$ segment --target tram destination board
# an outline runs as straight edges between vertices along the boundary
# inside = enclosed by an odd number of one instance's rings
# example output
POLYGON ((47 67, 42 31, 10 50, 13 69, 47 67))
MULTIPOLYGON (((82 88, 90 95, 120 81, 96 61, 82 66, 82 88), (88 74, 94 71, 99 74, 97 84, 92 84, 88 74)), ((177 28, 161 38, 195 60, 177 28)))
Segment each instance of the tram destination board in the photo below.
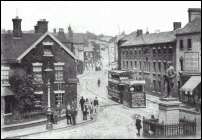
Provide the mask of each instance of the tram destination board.
POLYGON ((144 93, 134 93, 136 94, 132 94, 132 107, 145 107, 146 106, 145 103, 146 98, 145 97, 144 93))

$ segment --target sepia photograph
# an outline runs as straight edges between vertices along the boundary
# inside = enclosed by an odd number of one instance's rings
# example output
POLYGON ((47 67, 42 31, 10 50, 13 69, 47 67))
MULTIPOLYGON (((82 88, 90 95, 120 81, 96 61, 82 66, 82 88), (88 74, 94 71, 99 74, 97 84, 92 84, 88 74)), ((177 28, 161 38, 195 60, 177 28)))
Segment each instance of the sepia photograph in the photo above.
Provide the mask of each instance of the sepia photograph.
POLYGON ((1 139, 201 139, 201 1, 1 1, 1 139))

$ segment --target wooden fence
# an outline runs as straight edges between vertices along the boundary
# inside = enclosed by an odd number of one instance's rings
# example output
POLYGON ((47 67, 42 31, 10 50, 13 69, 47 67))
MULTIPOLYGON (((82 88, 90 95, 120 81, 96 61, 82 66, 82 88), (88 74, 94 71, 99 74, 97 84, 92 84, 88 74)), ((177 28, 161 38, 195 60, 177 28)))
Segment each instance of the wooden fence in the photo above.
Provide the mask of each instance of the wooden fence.
POLYGON ((195 135, 196 133, 196 120, 192 121, 187 120, 183 119, 180 120, 178 124, 163 124, 153 121, 149 119, 144 119, 143 122, 143 135, 146 136, 157 136, 155 137, 162 136, 169 136, 167 137, 174 136, 186 136, 195 135))

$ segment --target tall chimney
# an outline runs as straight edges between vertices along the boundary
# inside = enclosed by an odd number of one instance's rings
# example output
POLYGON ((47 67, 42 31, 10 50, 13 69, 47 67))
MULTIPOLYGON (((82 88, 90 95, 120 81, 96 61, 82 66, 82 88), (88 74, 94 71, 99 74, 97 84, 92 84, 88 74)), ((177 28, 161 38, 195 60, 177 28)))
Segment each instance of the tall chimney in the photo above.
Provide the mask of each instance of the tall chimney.
POLYGON ((188 11, 188 16, 189 22, 190 22, 196 18, 197 17, 201 17, 201 8, 189 8, 188 11))
POLYGON ((175 30, 181 28, 181 22, 173 22, 173 30, 175 30))
POLYGON ((54 28, 53 31, 54 34, 56 34, 56 28, 54 28))
POLYGON ((17 16, 16 18, 12 19, 13 23, 13 36, 16 37, 21 37, 22 36, 21 23, 22 19, 21 19, 17 16))
POLYGON ((142 29, 138 29, 137 32, 137 37, 143 34, 143 30, 142 29))
POLYGON ((38 25, 37 25, 35 26, 34 27, 35 33, 38 33, 38 25))
POLYGON ((48 21, 45 20, 47 19, 44 19, 40 20, 37 22, 38 30, 39 33, 44 33, 48 31, 48 21))

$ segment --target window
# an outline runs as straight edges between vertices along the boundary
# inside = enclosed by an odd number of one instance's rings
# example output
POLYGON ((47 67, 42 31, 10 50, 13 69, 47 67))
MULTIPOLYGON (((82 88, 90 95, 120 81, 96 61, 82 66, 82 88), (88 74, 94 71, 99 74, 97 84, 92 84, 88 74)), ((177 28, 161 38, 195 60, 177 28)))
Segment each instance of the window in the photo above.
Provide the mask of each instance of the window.
POLYGON ((168 63, 164 62, 164 69, 165 73, 167 69, 167 64, 168 63))
POLYGON ((150 73, 150 62, 148 62, 149 71, 150 73))
POLYGON ((156 54, 156 50, 157 49, 153 48, 153 56, 157 55, 156 54))
POLYGON ((134 89, 135 92, 143 92, 143 88, 142 85, 136 85, 134 89))
POLYGON ((156 71, 156 62, 153 62, 153 69, 155 73, 156 71))
POLYGON ((158 62, 159 70, 160 73, 161 71, 161 62, 158 62))
POLYGON ((43 82, 42 79, 42 63, 39 63, 37 62, 32 64, 33 68, 33 76, 34 74, 33 78, 35 83, 42 83, 43 82))
POLYGON ((140 71, 142 69, 141 62, 140 60, 139 64, 140 66, 140 71))
POLYGON ((169 47, 169 54, 172 54, 173 52, 172 47, 169 47))
POLYGON ((137 62, 135 60, 135 68, 137 68, 137 62))
POLYGON ((183 50, 184 48, 183 40, 180 40, 180 50, 183 50))
POLYGON ((156 80, 153 80, 153 90, 156 91, 156 80))
POLYGON ((158 48, 158 55, 161 55, 161 48, 158 48))
POLYGON ((60 105, 64 104, 64 93, 55 93, 55 99, 56 105, 60 104, 60 105))
POLYGON ((166 54, 167 50, 167 48, 165 46, 163 49, 163 53, 166 54))
POLYGON ((133 64, 131 60, 131 68, 133 68, 133 64))
POLYGON ((186 40, 189 42, 187 42, 188 46, 188 50, 192 50, 192 40, 190 39, 186 40))
POLYGON ((126 68, 128 68, 128 61, 126 61, 126 68))
POLYGON ((159 93, 161 90, 161 81, 158 81, 158 83, 159 93))
POLYGON ((64 63, 57 62, 59 63, 54 63, 55 69, 55 80, 58 81, 63 81, 64 79, 63 80, 64 74, 63 76, 64 70, 63 72, 64 67, 63 69, 64 65, 64 63))
POLYGON ((1 83, 3 86, 8 85, 9 85, 9 72, 10 68, 7 66, 2 66, 1 69, 1 83))

